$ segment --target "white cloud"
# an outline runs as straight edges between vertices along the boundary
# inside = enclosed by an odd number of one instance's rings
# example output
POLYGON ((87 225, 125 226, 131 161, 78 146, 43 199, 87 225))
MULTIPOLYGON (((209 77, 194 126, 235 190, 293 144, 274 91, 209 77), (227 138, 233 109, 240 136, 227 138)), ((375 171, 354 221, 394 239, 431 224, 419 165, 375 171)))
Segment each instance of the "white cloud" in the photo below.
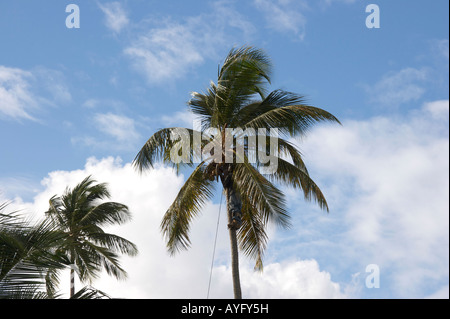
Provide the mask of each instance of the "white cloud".
POLYGON ((147 34, 141 36, 129 47, 125 49, 125 54, 133 60, 133 65, 136 70, 142 73, 150 83, 162 81, 174 78, 176 79, 184 75, 188 68, 194 65, 198 65, 204 61, 203 56, 197 48, 198 36, 187 26, 174 23, 169 23, 164 27, 150 30, 147 34))
MULTIPOLYGON (((94 113, 90 119, 92 126, 96 129, 95 136, 93 132, 89 135, 71 137, 72 144, 79 144, 100 149, 127 150, 137 147, 137 143, 141 136, 136 128, 137 124, 135 120, 124 115, 120 115, 109 112, 107 113, 94 113), (98 132, 102 133, 99 136, 98 132)), ((86 107, 97 107, 101 101, 92 99, 86 101, 83 105, 86 107)))
POLYGON ((136 128, 136 124, 135 120, 126 116, 107 112, 109 113, 97 113, 93 115, 92 120, 93 127, 94 127, 100 132, 104 134, 105 137, 88 135, 83 137, 78 136, 71 139, 72 143, 76 144, 80 143, 90 147, 100 148, 104 149, 125 150, 135 148, 140 136, 136 128))
POLYGON ((33 77, 31 72, 22 70, 17 68, 9 68, 0 65, 0 115, 8 118, 33 120, 35 118, 29 113, 36 109, 38 105, 35 100, 34 95, 30 90, 30 81, 33 77))
POLYGON ((124 103, 118 100, 112 99, 107 98, 105 99, 90 98, 83 102, 81 106, 87 108, 91 109, 106 108, 116 110, 124 109, 125 105, 124 103))
POLYGON ((127 14, 123 8, 121 3, 117 2, 110 2, 112 3, 98 4, 99 7, 105 15, 105 25, 115 33, 120 33, 122 29, 126 27, 129 23, 129 18, 128 20, 127 14))
MULTIPOLYGON (((232 6, 233 1, 228 1, 217 1, 212 4, 211 14, 215 21, 217 30, 224 34, 220 35, 225 37, 227 32, 223 30, 230 27, 229 33, 233 30, 237 30, 241 33, 240 38, 245 40, 249 38, 257 31, 257 27, 250 22, 249 21, 248 17, 243 15, 237 10, 232 6)), ((200 15, 200 16, 196 18, 202 21, 204 17, 200 15)))
MULTIPOLYGON (((423 297, 426 287, 440 286, 448 280, 449 250, 449 170, 448 101, 438 101, 425 104, 421 110, 412 111, 405 119, 378 117, 365 121, 344 121, 343 127, 321 127, 313 131, 302 146, 302 151, 306 154, 312 176, 327 181, 324 190, 328 197, 333 221, 343 229, 340 235, 341 245, 333 245, 338 253, 344 255, 360 266, 375 263, 380 266, 384 285, 396 297, 423 297)), ((320 225, 314 224, 312 229, 320 229, 320 225)))
POLYGON ((442 39, 444 40, 440 40, 434 41, 434 50, 437 51, 438 55, 446 59, 448 63, 449 57, 449 39, 442 39))
POLYGON ((146 27, 144 32, 138 30, 138 35, 124 51, 125 55, 129 57, 135 70, 143 75, 150 84, 170 81, 183 77, 196 66, 202 64, 205 60, 218 57, 216 52, 228 46, 233 38, 232 31, 237 30, 246 37, 253 32, 254 27, 235 10, 224 2, 218 2, 212 6, 211 12, 186 18, 180 22, 173 21, 169 18, 160 19, 156 26, 146 27))
POLYGON ((91 108, 95 108, 99 105, 100 101, 96 99, 89 99, 85 101, 82 105, 82 107, 91 108))
POLYGON ((16 176, 12 177, 0 178, 0 204, 8 201, 7 198, 19 198, 20 196, 27 199, 31 198, 37 194, 39 190, 39 183, 38 183, 30 178, 25 176, 16 176))
POLYGON ((441 101, 436 101, 425 104, 424 109, 429 112, 430 112, 433 118, 437 119, 448 120, 449 114, 449 100, 439 100, 441 101))
MULTIPOLYGON (((251 271, 246 267, 242 274, 243 281, 242 288, 246 293, 245 298, 290 299, 333 299, 346 297, 341 291, 340 285, 331 280, 331 275, 327 272, 320 270, 317 261, 313 260, 304 260, 300 261, 296 261, 277 263, 272 263, 265 266, 263 274, 251 271)), ((226 275, 230 276, 230 271, 226 275)))
POLYGON ((98 129, 104 133, 112 137, 121 143, 132 143, 138 139, 139 135, 136 130, 134 120, 125 116, 111 113, 101 114, 103 113, 99 113, 94 116, 94 122, 98 125, 98 129))
POLYGON ((46 103, 53 106, 58 105, 64 105, 71 102, 72 98, 71 94, 66 84, 64 76, 62 72, 55 70, 50 69, 43 67, 36 67, 31 70, 35 78, 35 86, 45 92, 45 97, 38 97, 38 100, 41 100, 40 104, 44 104, 46 103))
MULTIPOLYGON (((285 32, 294 34, 298 39, 303 40, 305 36, 306 19, 299 8, 294 5, 293 1, 287 0, 254 0, 254 3, 257 8, 264 13, 268 27, 278 32, 285 33, 285 32)), ((300 4, 304 9, 306 5, 302 0, 301 2, 295 1, 296 5, 300 4)))
POLYGON ((162 116, 161 121, 161 122, 165 124, 166 127, 183 127, 197 129, 197 130, 201 129, 201 124, 197 116, 191 112, 189 111, 178 111, 171 115, 166 115, 162 116))
POLYGON ((405 68, 397 72, 390 72, 382 77, 382 79, 373 85, 368 85, 364 87, 370 98, 370 102, 376 103, 385 107, 393 107, 395 108, 402 104, 413 101, 416 101, 424 95, 425 89, 423 84, 428 78, 428 70, 424 68, 420 69, 411 68, 405 68))
POLYGON ((70 93, 64 82, 64 77, 61 72, 41 67, 34 68, 30 71, 2 66, 0 64, 0 117, 10 118, 16 120, 38 120, 34 114, 41 109, 43 105, 52 106, 69 103, 72 98, 70 93))

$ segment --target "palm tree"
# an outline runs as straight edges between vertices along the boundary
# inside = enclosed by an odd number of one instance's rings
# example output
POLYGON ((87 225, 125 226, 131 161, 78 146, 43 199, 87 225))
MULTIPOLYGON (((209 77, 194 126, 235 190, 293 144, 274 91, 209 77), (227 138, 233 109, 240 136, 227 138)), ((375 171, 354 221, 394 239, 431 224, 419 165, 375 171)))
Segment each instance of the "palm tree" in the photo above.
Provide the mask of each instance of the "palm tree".
POLYGON ((213 197, 214 183, 220 181, 226 198, 229 234, 231 245, 231 260, 234 297, 238 299, 242 298, 239 275, 238 245, 243 253, 256 260, 255 269, 262 270, 263 266, 262 260, 268 239, 266 229, 271 222, 285 228, 291 226, 284 195, 274 183, 279 183, 301 189, 306 200, 314 199, 322 209, 329 210, 324 195, 309 175, 301 154, 288 138, 305 135, 314 124, 324 121, 339 122, 336 117, 322 109, 307 105, 301 95, 277 89, 267 94, 266 86, 270 83, 271 62, 262 50, 246 46, 238 49, 232 49, 219 69, 217 83, 212 82, 205 93, 193 92, 187 107, 201 120, 201 129, 164 128, 158 131, 147 141, 135 158, 134 165, 141 172, 152 167, 157 160, 173 165, 178 173, 184 165, 194 167, 193 162, 199 162, 179 192, 175 200, 163 217, 161 229, 166 238, 168 251, 173 254, 190 246, 189 231, 191 222, 199 213, 204 203, 213 197), (262 160, 263 156, 250 156, 256 152, 260 155, 271 155, 272 161, 262 160), (275 163, 276 171, 267 168, 275 163), (181 159, 176 159, 181 150, 181 159), (210 133, 212 128, 216 130, 214 134, 210 133), (207 147, 212 144, 219 147, 207 147))
POLYGON ((46 285, 50 283, 45 276, 48 269, 61 269, 65 268, 68 261, 63 258, 54 255, 54 244, 63 238, 63 234, 57 231, 52 224, 47 221, 33 223, 29 220, 25 220, 22 215, 17 212, 7 213, 3 213, 8 204, 0 204, 0 299, 26 299, 51 298, 51 296, 45 292, 46 285))
MULTIPOLYGON (((106 270, 108 274, 120 279, 125 279, 128 273, 120 266, 118 253, 135 256, 138 251, 135 244, 119 236, 105 232, 101 227, 109 225, 122 224, 131 219, 131 214, 124 204, 113 202, 102 202, 102 200, 111 198, 106 184, 98 184, 89 176, 72 189, 67 188, 65 192, 61 197, 55 196, 49 200, 50 207, 46 214, 64 235, 63 239, 58 245, 55 255, 61 255, 67 258, 71 267, 70 274, 71 285, 70 292, 71 299, 75 294, 74 279, 75 270, 82 282, 90 282, 97 277, 102 269, 106 270)), ((53 279, 53 282, 58 282, 57 271, 50 271, 47 276, 53 279)))

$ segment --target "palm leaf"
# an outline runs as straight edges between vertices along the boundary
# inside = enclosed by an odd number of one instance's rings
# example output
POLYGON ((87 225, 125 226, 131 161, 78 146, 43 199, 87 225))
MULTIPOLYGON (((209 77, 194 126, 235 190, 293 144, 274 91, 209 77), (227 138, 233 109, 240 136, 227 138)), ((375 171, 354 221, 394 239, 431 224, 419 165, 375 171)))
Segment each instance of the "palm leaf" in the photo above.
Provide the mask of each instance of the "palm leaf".
POLYGON ((161 229, 166 238, 167 246, 168 250, 172 255, 181 249, 185 249, 190 246, 189 232, 191 220, 198 215, 204 203, 213 197, 213 181, 205 178, 203 161, 193 172, 182 187, 173 203, 164 215, 161 225, 161 229))
POLYGON ((107 294, 102 291, 101 291, 89 286, 85 286, 87 287, 84 287, 75 294, 73 295, 71 299, 111 299, 111 297, 107 294))
MULTIPOLYGON (((63 234, 55 229, 52 223, 45 221, 34 225, 29 221, 23 220, 20 215, 14 213, 0 215, 0 298, 13 298, 18 299, 45 298, 49 296, 43 292, 46 285, 45 274, 48 268, 59 269, 64 268, 67 261, 53 254, 53 246, 63 238, 63 234)), ((0 213, 6 206, 1 205, 0 213)))
POLYGON ((268 237, 265 231, 265 226, 261 218, 261 214, 259 214, 256 208, 252 206, 245 196, 243 199, 242 212, 242 224, 237 233, 240 247, 244 254, 256 261, 255 266, 255 270, 263 271, 263 261, 264 252, 267 246, 268 237))
MULTIPOLYGON (((162 129, 157 132, 149 139, 147 141, 135 158, 133 162, 134 167, 140 172, 142 172, 154 166, 155 162, 159 160, 177 169, 177 173, 182 165, 192 166, 192 163, 201 157, 200 149, 197 149, 194 144, 197 136, 201 138, 202 133, 191 129, 174 127, 170 128, 162 129), (174 133, 181 134, 187 133, 189 135, 184 137, 189 140, 187 145, 182 144, 182 147, 189 147, 188 161, 179 163, 173 163, 171 156, 171 152, 175 145, 181 141, 178 139, 172 139, 172 134, 174 133)), ((207 141, 201 140, 200 141, 201 146, 206 145, 207 141)))
POLYGON ((261 215, 262 222, 266 225, 269 221, 286 228, 290 226, 289 215, 286 210, 286 201, 282 192, 262 175, 248 162, 234 164, 234 169, 232 178, 234 182, 233 186, 238 190, 242 197, 248 197, 249 202, 261 215))
POLYGON ((118 225, 128 222, 132 219, 131 213, 129 211, 127 206, 123 204, 114 202, 106 202, 98 205, 94 205, 93 207, 86 211, 84 217, 83 215, 79 221, 80 225, 87 224, 87 225, 91 224, 99 226, 104 226, 117 224, 118 225))
POLYGON ((309 201, 314 199, 321 209, 323 209, 329 212, 329 208, 325 197, 320 189, 310 177, 308 173, 300 167, 299 167, 288 162, 283 159, 278 158, 277 169, 277 173, 268 175, 268 178, 276 182, 280 182, 286 185, 296 188, 302 189, 304 194, 305 199, 309 201))
POLYGON ((338 119, 330 113, 322 109, 304 104, 303 97, 296 94, 280 90, 276 90, 269 94, 267 98, 260 103, 260 112, 249 113, 257 107, 252 103, 249 110, 245 110, 242 115, 242 127, 246 128, 249 127, 256 129, 261 128, 277 128, 280 132, 291 136, 300 135, 304 135, 315 123, 323 121, 328 121, 340 123, 338 119))
POLYGON ((138 252, 137 246, 133 243, 122 237, 112 234, 101 232, 94 233, 90 233, 89 238, 95 243, 103 247, 108 247, 108 249, 112 251, 117 253, 126 254, 130 256, 137 256, 138 252))

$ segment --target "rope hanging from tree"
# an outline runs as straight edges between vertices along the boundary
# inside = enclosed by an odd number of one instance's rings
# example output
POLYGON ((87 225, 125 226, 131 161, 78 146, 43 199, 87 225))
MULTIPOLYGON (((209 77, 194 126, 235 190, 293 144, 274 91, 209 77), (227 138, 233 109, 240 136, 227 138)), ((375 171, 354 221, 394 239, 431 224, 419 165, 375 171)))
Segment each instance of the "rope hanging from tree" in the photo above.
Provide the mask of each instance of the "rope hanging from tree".
POLYGON ((210 272, 208 287, 207 295, 207 299, 209 299, 210 288, 211 284, 212 274, 214 262, 215 254, 217 239, 219 225, 220 219, 222 202, 223 198, 223 193, 222 191, 221 198, 219 208, 218 220, 217 221, 216 231, 214 245, 212 258, 210 272))

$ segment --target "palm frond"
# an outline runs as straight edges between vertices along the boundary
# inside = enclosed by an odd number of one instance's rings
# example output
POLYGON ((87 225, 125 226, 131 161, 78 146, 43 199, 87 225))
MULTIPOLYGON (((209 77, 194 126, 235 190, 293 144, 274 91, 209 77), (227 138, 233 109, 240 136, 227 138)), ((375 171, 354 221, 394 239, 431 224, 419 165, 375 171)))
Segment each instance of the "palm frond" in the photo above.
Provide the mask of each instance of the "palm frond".
POLYGON ((111 297, 107 294, 102 291, 101 291, 89 286, 85 286, 70 298, 73 299, 111 299, 111 297))
POLYGON ((205 178, 203 162, 196 167, 196 168, 182 187, 173 203, 164 215, 161 225, 161 230, 165 236, 169 253, 173 255, 181 249, 185 249, 190 246, 189 232, 191 220, 198 215, 204 203, 213 196, 213 181, 209 179, 205 178))
POLYGON ((242 214, 242 224, 237 233, 240 248, 245 255, 255 260, 255 270, 262 271, 263 269, 263 262, 264 252, 267 246, 268 237, 264 228, 266 228, 262 219, 256 208, 251 204, 247 197, 243 197, 242 214))
POLYGON ((121 266, 119 260, 119 255, 108 248, 110 247, 104 247, 100 245, 97 245, 91 242, 85 242, 83 249, 84 254, 88 253, 89 254, 88 258, 83 258, 83 261, 91 264, 95 264, 99 266, 95 267, 83 267, 86 271, 85 275, 85 279, 91 279, 98 278, 101 269, 105 269, 108 275, 112 276, 119 280, 123 280, 127 278, 128 274, 121 266))
POLYGON ((219 113, 217 109, 219 105, 224 104, 224 102, 218 91, 217 87, 215 83, 211 81, 210 86, 205 93, 192 92, 191 94, 192 98, 189 100, 187 104, 192 113, 200 116, 202 131, 206 130, 208 128, 213 127, 217 127, 220 122, 219 113))
POLYGON ((314 200, 318 204, 320 208, 329 212, 329 208, 326 200, 324 195, 320 189, 316 184, 311 178, 307 172, 300 167, 294 165, 283 159, 279 158, 278 157, 277 170, 276 174, 269 174, 268 177, 271 180, 275 182, 280 182, 286 185, 301 189, 303 192, 305 199, 309 201, 314 200))
POLYGON ((108 233, 100 232, 90 233, 89 237, 94 243, 103 247, 108 247, 109 250, 119 253, 124 254, 131 256, 137 256, 138 252, 137 246, 133 243, 126 239, 117 235, 108 233))
POLYGON ((315 124, 319 122, 326 121, 340 123, 338 119, 330 113, 322 109, 304 104, 303 97, 293 93, 280 90, 277 90, 270 93, 265 100, 262 101, 259 106, 259 112, 254 110, 258 107, 254 103, 249 105, 250 110, 243 110, 242 115, 242 127, 260 128, 277 128, 281 133, 292 136, 300 135, 305 135, 308 130, 315 124))
POLYGON ((48 268, 59 269, 65 267, 66 260, 58 257, 53 254, 55 243, 57 243, 63 238, 63 234, 55 229, 53 224, 47 221, 42 222, 35 224, 25 220, 19 215, 15 213, 5 214, 0 213, 0 298, 18 298, 22 299, 39 298, 49 297, 44 291, 46 285, 45 274, 48 268))
POLYGON ((119 225, 127 222, 131 220, 132 216, 128 209, 126 205, 120 203, 114 202, 105 202, 94 206, 84 212, 84 216, 82 216, 78 222, 81 225, 95 225, 100 226, 115 225, 113 224, 119 225))
POLYGON ((225 123, 230 123, 235 116, 243 106, 249 102, 255 95, 259 95, 263 99, 266 91, 266 86, 270 81, 270 75, 272 66, 269 58, 263 51, 252 47, 242 47, 237 49, 232 49, 228 55, 218 75, 218 86, 223 89, 218 92, 225 103, 220 104, 219 111, 222 115, 225 123))
POLYGON ((272 66, 270 59, 262 50, 249 46, 244 46, 240 48, 233 48, 228 54, 223 64, 218 73, 218 84, 231 88, 232 87, 238 90, 248 89, 253 90, 262 83, 270 83, 270 78, 272 66))
POLYGON ((265 226, 270 221, 282 227, 286 228, 290 226, 290 217, 286 209, 286 203, 284 195, 279 189, 262 175, 248 162, 234 164, 233 179, 234 184, 233 186, 238 190, 242 197, 246 196, 248 199, 251 206, 255 208, 261 216, 261 220, 265 226))
POLYGON ((291 159, 294 165, 303 171, 308 175, 308 171, 306 165, 303 160, 302 155, 302 153, 291 143, 280 137, 279 136, 276 142, 278 146, 278 154, 279 158, 286 156, 291 159))
POLYGON ((206 144, 206 141, 201 140, 202 133, 194 130, 186 128, 173 127, 171 128, 161 129, 150 137, 134 159, 133 164, 138 171, 142 173, 143 171, 153 167, 156 161, 161 161, 172 166, 177 169, 177 172, 182 165, 192 166, 194 161, 201 157, 201 154, 194 144, 197 142, 197 137, 200 138, 200 143, 202 146, 206 144), (174 147, 178 146, 189 149, 186 160, 176 164, 172 159, 172 154, 174 147), (184 141, 177 137, 181 135, 183 135, 184 141), (188 134, 185 137, 184 134, 188 134))

